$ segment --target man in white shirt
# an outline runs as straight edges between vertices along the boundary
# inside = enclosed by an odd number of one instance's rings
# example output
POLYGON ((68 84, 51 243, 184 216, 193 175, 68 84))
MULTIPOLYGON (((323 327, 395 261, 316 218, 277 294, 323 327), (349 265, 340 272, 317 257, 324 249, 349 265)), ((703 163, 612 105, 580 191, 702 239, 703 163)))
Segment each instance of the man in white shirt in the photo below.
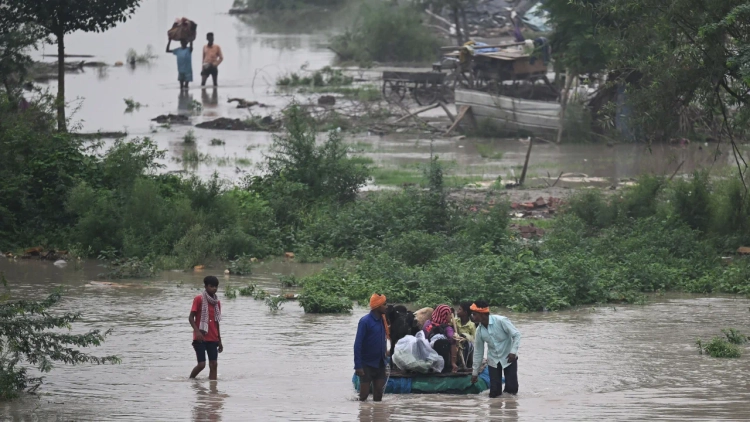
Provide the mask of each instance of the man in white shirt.
POLYGON ((508 318, 498 315, 491 315, 488 303, 484 301, 477 301, 470 307, 474 320, 477 324, 475 343, 473 369, 471 383, 477 382, 478 373, 483 360, 486 344, 488 349, 487 360, 489 366, 490 384, 490 398, 500 397, 503 391, 513 395, 517 394, 519 388, 517 372, 517 356, 521 335, 508 318), (503 372, 505 376, 505 389, 503 390, 502 382, 503 372))

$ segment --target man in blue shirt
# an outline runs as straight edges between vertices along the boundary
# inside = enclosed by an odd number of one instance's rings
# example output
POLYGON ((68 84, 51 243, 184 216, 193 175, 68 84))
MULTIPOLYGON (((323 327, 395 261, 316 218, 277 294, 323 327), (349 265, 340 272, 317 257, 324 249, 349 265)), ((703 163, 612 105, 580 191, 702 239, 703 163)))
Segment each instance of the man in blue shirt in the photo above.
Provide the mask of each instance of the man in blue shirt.
POLYGON ((386 372, 385 363, 387 347, 388 327, 385 315, 387 310, 385 295, 373 294, 370 300, 370 313, 362 317, 359 322, 354 347, 354 369, 360 380, 360 401, 366 401, 372 386, 374 402, 381 401, 386 381, 386 372))
POLYGON ((490 315, 489 304, 485 301, 477 301, 470 307, 474 320, 477 324, 472 377, 471 383, 477 382, 478 373, 483 359, 486 343, 488 350, 487 357, 490 379, 490 398, 501 396, 503 391, 502 381, 503 371, 505 375, 505 387, 504 392, 515 395, 519 388, 517 372, 517 356, 521 335, 508 318, 498 315, 490 315))

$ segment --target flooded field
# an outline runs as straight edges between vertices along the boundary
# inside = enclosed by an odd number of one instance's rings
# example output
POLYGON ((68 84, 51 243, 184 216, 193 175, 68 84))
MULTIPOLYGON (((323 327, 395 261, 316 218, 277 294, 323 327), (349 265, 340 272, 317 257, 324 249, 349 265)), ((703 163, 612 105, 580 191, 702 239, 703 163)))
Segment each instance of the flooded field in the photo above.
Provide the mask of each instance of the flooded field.
POLYGON ((195 359, 187 317, 192 298, 199 293, 205 273, 166 272, 151 281, 123 281, 121 288, 91 284, 100 268, 89 262, 83 270, 57 268, 48 263, 1 261, 0 268, 8 278, 14 298, 43 295, 59 284, 66 285, 65 298, 56 311, 81 311, 86 317, 75 329, 113 328, 113 333, 96 353, 120 355, 122 364, 111 366, 58 366, 49 376, 38 397, 28 397, 2 405, 2 414, 13 420, 264 420, 438 420, 453 421, 518 420, 522 421, 563 420, 740 420, 750 418, 747 372, 750 359, 714 359, 699 355, 694 343, 697 338, 709 338, 727 326, 746 330, 750 301, 741 298, 676 296, 654 297, 649 305, 587 308, 555 313, 508 314, 523 335, 519 363, 520 395, 490 400, 486 392, 477 396, 386 396, 383 403, 357 403, 352 384, 352 346, 358 318, 367 311, 359 307, 350 315, 305 315, 295 302, 287 302, 282 310, 272 314, 263 303, 244 296, 230 301, 223 298, 224 285, 241 286, 252 280, 270 291, 278 290, 277 274, 306 274, 317 268, 280 262, 257 266, 256 274, 248 278, 220 277, 224 316, 222 331, 226 350, 219 358, 219 381, 211 384, 203 373, 196 381, 187 380, 195 359))
MULTIPOLYGON (((267 104, 270 108, 253 108, 253 113, 262 116, 279 112, 293 100, 292 96, 278 93, 274 84, 277 78, 306 66, 310 69, 319 69, 334 62, 334 54, 325 47, 330 34, 341 29, 327 24, 301 35, 286 30, 275 33, 263 32, 227 13, 233 0, 153 0, 143 3, 132 19, 105 33, 75 33, 66 38, 67 54, 92 54, 95 60, 111 64, 124 60, 129 48, 143 54, 150 45, 158 57, 148 64, 87 70, 66 76, 68 99, 72 101, 73 119, 84 132, 125 131, 131 136, 150 137, 167 153, 164 163, 167 171, 187 171, 206 177, 217 171, 224 178, 234 180, 259 171, 257 167, 271 143, 272 135, 265 132, 243 132, 203 129, 174 124, 167 128, 150 121, 158 115, 187 113, 199 106, 193 124, 219 117, 246 118, 251 113, 227 102, 231 98, 241 98, 267 104), (198 22, 199 35, 193 55, 194 80, 187 95, 179 93, 175 56, 165 53, 166 31, 176 17, 188 16, 198 22), (199 66, 204 35, 213 30, 226 58, 220 67, 219 88, 200 89, 199 66), (131 98, 144 106, 126 113, 125 98, 131 98), (195 145, 186 145, 183 139, 190 130, 196 138, 195 145), (182 159, 187 154, 203 158, 188 164, 182 159), (212 139, 224 140, 225 145, 211 146, 212 139)), ((431 151, 448 163, 449 173, 473 181, 494 181, 500 175, 505 181, 519 177, 527 146, 515 139, 496 141, 490 144, 480 140, 392 134, 384 136, 364 133, 346 136, 356 150, 370 158, 386 172, 399 173, 408 181, 420 177, 419 165, 428 161, 431 151)), ((529 178, 534 179, 566 173, 582 173, 592 178, 606 178, 608 183, 646 173, 671 175, 684 160, 680 173, 688 173, 698 168, 725 167, 732 163, 730 154, 716 154, 716 145, 658 146, 588 144, 552 145, 540 142, 535 145, 530 162, 529 178)), ((45 46, 38 54, 55 54, 54 46, 45 46)), ((309 95, 297 94, 294 99, 302 103, 310 101, 309 95)), ((54 91, 57 85, 53 82, 48 86, 54 91)))

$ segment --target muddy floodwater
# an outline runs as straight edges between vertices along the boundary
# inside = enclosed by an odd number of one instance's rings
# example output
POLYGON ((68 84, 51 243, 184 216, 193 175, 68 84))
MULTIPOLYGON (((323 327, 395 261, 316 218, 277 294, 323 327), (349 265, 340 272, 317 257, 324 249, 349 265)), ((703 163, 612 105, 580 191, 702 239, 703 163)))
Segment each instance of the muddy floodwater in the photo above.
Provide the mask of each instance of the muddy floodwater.
POLYGON ((750 301, 743 298, 675 296, 652 298, 648 305, 585 308, 562 312, 520 314, 506 313, 522 333, 519 366, 520 393, 516 396, 489 400, 487 392, 474 396, 422 395, 387 395, 382 403, 358 403, 350 380, 353 372, 352 345, 358 319, 367 311, 357 307, 351 315, 307 315, 293 302, 287 302, 281 311, 272 314, 263 303, 244 296, 233 300, 223 299, 224 285, 242 286, 252 281, 272 292, 278 291, 278 274, 306 275, 319 267, 279 262, 258 265, 256 274, 248 278, 220 277, 223 310, 222 335, 226 349, 219 359, 219 382, 210 383, 202 373, 197 380, 187 380, 195 360, 187 318, 192 298, 200 292, 203 273, 166 272, 149 281, 121 281, 116 287, 92 283, 101 267, 88 262, 83 270, 57 268, 48 263, 1 261, 14 298, 41 297, 59 284, 66 286, 66 295, 55 311, 81 311, 85 318, 74 329, 113 328, 113 333, 95 353, 120 355, 122 364, 106 366, 57 366, 40 390, 40 395, 2 404, 2 414, 13 420, 127 420, 194 421, 285 420, 345 421, 428 420, 460 421, 513 420, 746 420, 750 417, 748 381, 749 359, 715 359, 699 355, 694 344, 697 338, 709 339, 727 326, 747 332, 750 301))
MULTIPOLYGON (((102 61, 111 65, 118 61, 125 61, 126 53, 131 48, 142 54, 150 45, 157 57, 147 64, 99 69, 86 68, 82 73, 70 73, 66 77, 69 114, 82 132, 126 131, 130 137, 151 137, 165 153, 165 171, 183 171, 205 177, 217 172, 224 178, 236 181, 245 175, 257 173, 259 164, 272 141, 272 135, 266 132, 244 132, 203 129, 176 124, 166 128, 150 120, 162 114, 194 114, 193 124, 221 117, 245 119, 251 112, 260 117, 278 113, 294 99, 302 103, 316 100, 314 95, 279 93, 274 85, 277 78, 302 68, 317 69, 334 63, 335 56, 326 46, 329 36, 346 26, 345 20, 337 26, 323 21, 318 28, 308 22, 307 33, 294 33, 292 28, 265 22, 263 31, 228 13, 233 0, 150 0, 142 4, 132 19, 105 33, 74 33, 66 38, 66 53, 94 55, 89 61, 102 61), (175 18, 184 16, 198 22, 198 37, 193 55, 194 80, 187 93, 179 93, 175 56, 165 53, 166 32, 175 18), (201 50, 208 31, 213 31, 226 57, 219 70, 219 88, 200 89, 201 50), (264 103, 269 108, 238 109, 227 101, 233 97, 264 103), (127 112, 124 98, 143 104, 140 108, 127 112), (187 166, 182 157, 187 153, 204 158, 187 166), (186 145, 182 139, 192 129, 196 138, 195 145, 186 145), (224 140, 225 145, 211 146, 212 139, 224 140)), ((586 174, 594 182, 607 183, 644 174, 670 175, 684 162, 679 172, 689 173, 698 168, 725 168, 733 162, 728 148, 694 144, 686 146, 657 145, 650 148, 642 144, 608 146, 604 143, 555 145, 538 142, 530 159, 529 178, 557 177, 560 172, 586 174)), ((381 136, 365 132, 345 137, 360 154, 372 158, 376 165, 395 170, 420 172, 413 166, 429 161, 431 151, 449 164, 449 173, 491 182, 500 176, 505 180, 519 178, 527 147, 516 139, 497 140, 482 155, 477 147, 480 139, 431 138, 427 135, 390 134, 381 136)), ((56 53, 55 46, 46 45, 37 55, 56 53)), ((352 71, 352 76, 361 77, 365 72, 352 71)), ((378 75, 377 67, 366 74, 378 75)), ((48 87, 54 91, 57 85, 52 81, 48 87)))
MULTIPOLYGON (((74 327, 77 332, 95 328, 114 330, 97 354, 118 354, 123 363, 105 366, 57 366, 37 394, 0 405, 6 420, 150 420, 169 421, 312 420, 316 421, 387 420, 475 421, 498 420, 750 420, 749 358, 722 360, 698 355, 695 339, 709 339, 728 326, 749 332, 750 300, 737 297, 653 296, 648 305, 593 307, 553 313, 507 314, 522 332, 519 367, 520 395, 490 400, 486 392, 477 396, 386 396, 383 403, 358 403, 350 380, 353 372, 352 346, 358 320, 368 310, 359 308, 346 315, 306 315, 294 301, 275 314, 253 298, 223 299, 225 285, 242 286, 250 282, 277 293, 279 274, 303 276, 321 268, 278 261, 257 266, 253 277, 220 277, 224 318, 221 325, 225 349, 219 360, 219 382, 208 382, 206 372, 193 382, 187 378, 195 360, 187 318, 193 297, 201 292, 203 273, 165 272, 150 280, 102 282, 97 275, 103 269, 95 262, 60 269, 46 262, 0 260, 0 269, 8 279, 13 298, 41 298, 58 285, 65 286, 65 297, 55 311, 83 312, 83 321, 74 327)), ((160 127, 149 120, 161 114, 184 112, 195 101, 202 106, 193 123, 220 117, 243 118, 249 114, 226 102, 234 96, 271 105, 257 114, 278 113, 291 99, 275 92, 276 77, 307 65, 314 69, 333 63, 333 54, 324 46, 329 34, 337 28, 326 27, 304 34, 263 32, 227 14, 233 0, 151 0, 144 2, 132 20, 102 34, 73 34, 67 38, 67 54, 91 54, 108 64, 123 60, 130 47, 141 53, 151 44, 158 57, 149 65, 114 67, 67 75, 67 95, 78 108, 73 118, 85 132, 126 130, 130 136, 149 136, 166 152, 166 171, 191 171, 205 178, 215 171, 231 181, 254 171, 271 142, 271 134, 195 129, 196 146, 187 146, 181 141, 191 126, 160 127), (193 57, 194 78, 199 78, 200 49, 206 32, 213 31, 226 56, 219 73, 219 88, 202 90, 195 79, 187 96, 179 94, 174 56, 165 53, 166 31, 176 17, 184 16, 198 21, 199 38, 193 57), (215 158, 189 169, 179 161, 187 147, 215 158), (125 97, 144 104, 141 108, 125 114, 125 97), (209 146, 214 137, 226 141, 224 146, 209 146)), ((528 176, 534 178, 571 171, 614 180, 646 173, 671 174, 684 161, 681 172, 702 168, 726 167, 731 159, 726 153, 716 156, 716 145, 662 146, 551 145, 536 144, 528 176)), ((518 174, 527 146, 515 139, 495 142, 490 158, 482 158, 476 140, 395 135, 381 136, 364 133, 346 139, 380 166, 401 169, 428 160, 431 150, 453 164, 450 170, 458 174, 478 175, 487 180, 518 174)), ((54 45, 38 53, 55 53, 54 45)))

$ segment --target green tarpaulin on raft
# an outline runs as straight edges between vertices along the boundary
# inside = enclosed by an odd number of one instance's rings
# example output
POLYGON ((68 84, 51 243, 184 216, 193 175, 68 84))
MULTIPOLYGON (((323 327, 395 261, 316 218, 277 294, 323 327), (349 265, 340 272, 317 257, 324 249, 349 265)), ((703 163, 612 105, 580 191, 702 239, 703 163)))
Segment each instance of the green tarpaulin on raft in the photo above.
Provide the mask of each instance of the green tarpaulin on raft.
POLYGON ((472 385, 470 376, 462 377, 416 377, 412 379, 412 393, 419 393, 426 394, 430 393, 453 394, 478 394, 488 389, 487 383, 480 377, 476 383, 472 385))
MULTIPOLYGON (((477 394, 487 390, 489 385, 489 373, 487 368, 485 368, 479 375, 477 383, 471 385, 471 375, 467 374, 448 376, 441 376, 429 375, 410 377, 393 376, 388 379, 385 392, 387 394, 454 394, 458 395, 477 394)), ((355 390, 359 391, 359 377, 355 374, 352 379, 355 390)))

